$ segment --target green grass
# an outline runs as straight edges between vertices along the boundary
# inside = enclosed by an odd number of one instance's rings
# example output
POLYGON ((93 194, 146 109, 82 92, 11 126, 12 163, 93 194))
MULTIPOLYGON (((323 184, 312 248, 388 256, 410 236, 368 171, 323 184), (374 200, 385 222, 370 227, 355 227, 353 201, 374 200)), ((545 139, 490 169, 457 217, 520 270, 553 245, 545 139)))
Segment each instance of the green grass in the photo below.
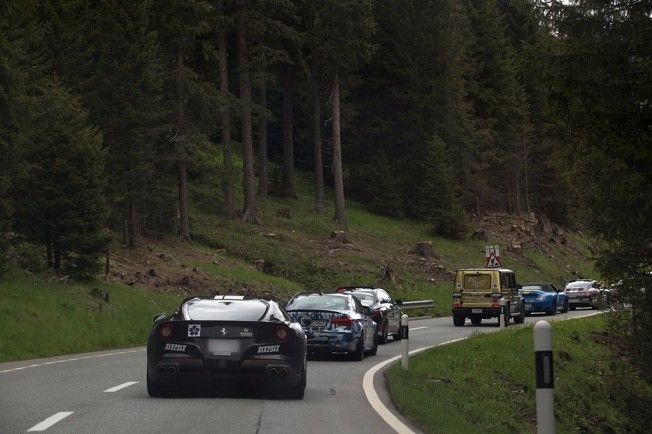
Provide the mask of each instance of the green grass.
POLYGON ((7 361, 145 344, 154 313, 174 311, 179 302, 179 297, 115 284, 106 285, 99 282, 71 285, 26 275, 14 270, 0 282, 0 362, 7 361), (109 303, 102 301, 88 294, 93 287, 109 292, 109 303))
MULTIPOLYGON (((386 373, 390 396, 399 410, 427 433, 536 433, 535 384, 532 327, 524 327, 486 335, 476 335, 464 341, 429 350, 411 360, 409 371, 405 372, 396 364, 386 373)), ((597 317, 553 323, 556 428, 558 433, 599 433, 644 432, 650 421, 649 403, 652 398, 652 387, 641 382, 637 375, 627 374, 631 369, 625 360, 616 358, 605 342, 605 334, 601 331, 605 320, 602 315, 597 317)))

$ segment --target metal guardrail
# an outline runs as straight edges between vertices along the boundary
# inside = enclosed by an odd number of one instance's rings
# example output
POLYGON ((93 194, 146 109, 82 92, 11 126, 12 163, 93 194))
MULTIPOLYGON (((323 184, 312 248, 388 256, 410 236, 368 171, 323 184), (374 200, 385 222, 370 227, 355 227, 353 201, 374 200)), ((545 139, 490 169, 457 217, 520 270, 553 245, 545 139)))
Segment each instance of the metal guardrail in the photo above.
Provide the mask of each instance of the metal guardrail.
POLYGON ((419 301, 405 301, 400 305, 401 309, 426 308, 431 308, 435 306, 435 304, 434 300, 421 300, 419 301))

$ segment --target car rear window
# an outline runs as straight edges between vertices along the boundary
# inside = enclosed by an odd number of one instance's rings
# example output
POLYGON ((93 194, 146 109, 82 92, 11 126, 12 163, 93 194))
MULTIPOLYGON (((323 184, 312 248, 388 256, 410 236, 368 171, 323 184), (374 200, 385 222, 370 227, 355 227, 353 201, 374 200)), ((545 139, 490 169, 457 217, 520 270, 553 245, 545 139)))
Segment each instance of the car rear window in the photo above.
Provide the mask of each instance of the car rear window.
POLYGON ((591 282, 571 282, 566 285, 566 288, 579 289, 583 289, 588 288, 591 286, 591 282))
POLYGON ((259 321, 265 314, 268 308, 268 304, 260 300, 222 300, 201 299, 197 300, 191 300, 185 303, 183 308, 185 320, 212 321, 259 321))
POLYGON ((375 302, 375 298, 373 294, 372 293, 362 292, 355 292, 354 295, 359 300, 361 301, 366 300, 373 302, 371 303, 375 302))
POLYGON ((464 274, 464 280, 463 285, 464 289, 477 290, 489 290, 491 287, 491 274, 464 274))
POLYGON ((286 310, 350 310, 350 309, 347 297, 339 295, 308 295, 306 296, 299 296, 294 299, 286 306, 286 310))
POLYGON ((544 288, 542 286, 538 285, 527 285, 522 287, 523 290, 543 290, 544 288))

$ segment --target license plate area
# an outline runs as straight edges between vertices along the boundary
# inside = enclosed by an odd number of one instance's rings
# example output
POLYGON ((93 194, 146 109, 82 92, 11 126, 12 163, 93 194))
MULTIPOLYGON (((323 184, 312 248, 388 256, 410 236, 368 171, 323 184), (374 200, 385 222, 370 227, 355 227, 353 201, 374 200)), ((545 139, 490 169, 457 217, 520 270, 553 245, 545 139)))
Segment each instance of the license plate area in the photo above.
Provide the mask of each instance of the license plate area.
POLYGON ((311 328, 319 329, 323 328, 327 326, 328 322, 327 320, 312 320, 311 325, 310 323, 311 328))
POLYGON ((215 356, 230 356, 235 353, 240 353, 240 341, 236 339, 208 339, 208 346, 207 344, 208 353, 215 356))
POLYGON ((474 314, 480 314, 482 313, 482 309, 471 309, 471 313, 474 314))

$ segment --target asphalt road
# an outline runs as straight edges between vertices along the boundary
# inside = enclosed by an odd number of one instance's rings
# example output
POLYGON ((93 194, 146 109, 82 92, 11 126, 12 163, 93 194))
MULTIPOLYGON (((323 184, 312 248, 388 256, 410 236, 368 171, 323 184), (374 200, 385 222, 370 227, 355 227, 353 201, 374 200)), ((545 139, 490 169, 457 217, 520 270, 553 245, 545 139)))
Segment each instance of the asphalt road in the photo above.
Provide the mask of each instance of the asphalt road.
MULTIPOLYGON (((160 432, 263 433, 389 433, 393 431, 368 403, 362 385, 363 374, 375 365, 399 353, 401 344, 390 340, 387 345, 379 346, 378 354, 358 362, 336 359, 309 360, 308 365, 308 382, 305 398, 300 401, 276 399, 267 395, 242 396, 231 393, 211 394, 203 393, 172 398, 148 398, 145 386, 146 357, 144 348, 127 349, 0 364, 0 433, 16 433, 42 429, 55 433, 156 433, 160 432)), ((476 331, 487 332, 498 330, 493 320, 488 325, 472 326, 468 320, 465 327, 454 327, 450 317, 410 321, 410 350, 468 336, 476 331)), ((383 383, 382 374, 374 377, 374 386, 381 400, 392 410, 383 383)), ((556 320, 593 314, 592 310, 579 310, 551 317, 556 320)), ((542 317, 532 316, 526 322, 533 322, 542 317)))

